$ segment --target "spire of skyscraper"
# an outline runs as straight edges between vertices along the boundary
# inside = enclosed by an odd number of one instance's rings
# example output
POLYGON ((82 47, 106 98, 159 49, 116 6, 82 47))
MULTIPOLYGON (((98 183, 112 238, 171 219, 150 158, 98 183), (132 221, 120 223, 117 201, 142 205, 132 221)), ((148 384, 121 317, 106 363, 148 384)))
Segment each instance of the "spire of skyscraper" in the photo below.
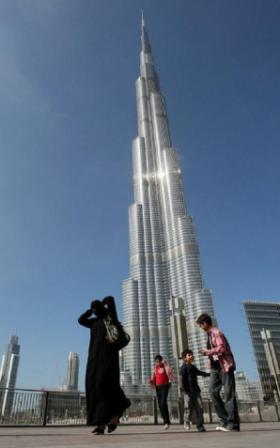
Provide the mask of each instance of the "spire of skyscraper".
POLYGON ((150 46, 148 34, 145 27, 145 23, 143 14, 143 10, 142 13, 141 30, 142 52, 143 51, 147 53, 151 53, 151 46, 150 46))
MULTIPOLYGON (((124 283, 124 323, 131 336, 131 342, 124 351, 124 368, 131 374, 132 384, 146 384, 153 364, 153 357, 159 353, 172 361, 169 307, 169 300, 172 295, 184 298, 188 335, 188 343, 196 355, 205 344, 205 337, 194 322, 202 311, 214 315, 211 293, 208 289, 204 289, 202 279, 199 260, 199 254, 192 217, 188 215, 185 204, 181 172, 177 158, 177 150, 172 147, 165 101, 154 65, 148 34, 142 17, 141 31, 140 76, 136 82, 137 111, 138 121, 138 136, 133 142, 133 166, 134 202, 129 208, 130 270, 130 276, 124 283)), ((204 363, 198 356, 196 361, 202 368, 204 363)))
POLYGON ((141 26, 144 27, 145 26, 144 15, 143 10, 141 10, 141 26))

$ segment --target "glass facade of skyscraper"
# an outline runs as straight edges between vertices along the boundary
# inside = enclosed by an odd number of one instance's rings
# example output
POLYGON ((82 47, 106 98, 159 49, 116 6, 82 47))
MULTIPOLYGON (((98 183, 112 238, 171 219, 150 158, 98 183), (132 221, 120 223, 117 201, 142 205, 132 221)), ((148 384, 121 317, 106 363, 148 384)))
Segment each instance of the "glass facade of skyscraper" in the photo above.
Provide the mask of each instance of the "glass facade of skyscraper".
POLYGON ((268 398, 274 398, 276 389, 275 380, 270 370, 261 333, 263 329, 270 331, 272 342, 278 356, 278 360, 280 363, 280 303, 270 302, 245 301, 244 306, 252 342, 255 358, 264 396, 268 398))
POLYGON ((15 388, 19 363, 20 355, 20 346, 18 343, 18 336, 11 336, 10 342, 7 346, 6 352, 4 356, 3 354, 0 372, 0 389, 3 389, 0 393, 0 415, 7 415, 11 412, 13 401, 14 393, 10 390, 6 390, 15 388))
POLYGON ((68 361, 67 379, 66 382, 66 389, 70 391, 77 391, 78 389, 79 366, 79 356, 78 354, 73 352, 69 352, 68 361))
POLYGON ((184 198, 183 183, 176 150, 172 145, 164 96, 161 91, 159 79, 155 69, 151 48, 143 19, 142 22, 140 65, 140 76, 136 82, 136 90, 138 125, 138 135, 133 142, 133 168, 134 202, 129 209, 130 275, 123 284, 124 323, 132 341, 124 351, 124 369, 131 377, 132 384, 145 385, 152 368, 154 356, 159 353, 172 361, 172 353, 170 329, 169 300, 172 295, 184 299, 188 337, 188 345, 195 352, 197 366, 205 369, 207 361, 198 354, 199 349, 205 347, 205 335, 198 327, 195 322, 199 314, 206 312, 213 316, 214 312, 211 291, 204 288, 200 267, 199 252, 193 220, 187 211, 184 198))

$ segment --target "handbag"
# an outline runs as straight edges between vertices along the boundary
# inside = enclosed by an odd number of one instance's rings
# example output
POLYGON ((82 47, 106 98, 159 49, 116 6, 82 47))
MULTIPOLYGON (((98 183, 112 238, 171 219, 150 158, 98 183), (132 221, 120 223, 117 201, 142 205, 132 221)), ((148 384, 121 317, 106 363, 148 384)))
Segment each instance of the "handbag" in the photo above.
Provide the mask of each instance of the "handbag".
POLYGON ((107 317, 108 318, 104 319, 104 323, 106 328, 106 337, 107 341, 111 344, 114 344, 117 349, 120 350, 127 346, 128 345, 130 341, 130 337, 127 332, 123 329, 123 327, 120 322, 116 321, 117 322, 113 322, 111 318, 107 317))

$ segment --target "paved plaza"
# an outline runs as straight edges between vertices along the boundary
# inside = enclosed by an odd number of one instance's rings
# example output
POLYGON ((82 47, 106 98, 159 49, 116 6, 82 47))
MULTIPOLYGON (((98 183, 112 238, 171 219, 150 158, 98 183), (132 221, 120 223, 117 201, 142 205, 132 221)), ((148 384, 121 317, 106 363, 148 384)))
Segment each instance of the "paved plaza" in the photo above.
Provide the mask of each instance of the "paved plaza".
POLYGON ((280 423, 251 423, 242 425, 242 429, 240 433, 233 432, 229 433, 224 433, 215 431, 215 425, 206 425, 207 433, 198 433, 194 430, 186 432, 181 425, 174 425, 167 431, 163 430, 160 425, 156 426, 133 425, 121 426, 113 434, 101 436, 93 436, 90 432, 90 428, 84 427, 75 427, 19 428, 0 428, 0 448, 33 448, 37 447, 60 448, 76 448, 92 446, 96 448, 120 448, 124 446, 127 448, 200 448, 204 447, 213 448, 278 448, 280 444, 280 423))

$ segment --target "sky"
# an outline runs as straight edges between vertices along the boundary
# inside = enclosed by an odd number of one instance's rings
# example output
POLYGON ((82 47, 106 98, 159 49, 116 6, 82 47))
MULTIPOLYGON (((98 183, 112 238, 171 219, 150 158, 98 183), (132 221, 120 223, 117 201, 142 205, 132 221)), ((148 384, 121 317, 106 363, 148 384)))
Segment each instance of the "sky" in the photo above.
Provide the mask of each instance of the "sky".
POLYGON ((111 295, 116 296, 120 317, 122 313, 122 281, 128 277, 128 206, 133 202, 132 185, 131 141, 137 136, 135 81, 139 75, 140 21, 143 10, 161 86, 166 98, 173 146, 178 149, 188 211, 194 217, 205 287, 212 289, 219 325, 228 337, 237 360, 237 368, 245 371, 251 379, 258 378, 242 303, 246 300, 280 301, 279 277, 280 247, 279 173, 280 35, 279 21, 280 2, 275 0, 23 0, 0 0, 0 335, 0 354, 4 353, 11 335, 16 334, 22 347, 17 386, 28 388, 53 388, 62 383, 66 375, 68 351, 78 352, 80 356, 80 388, 84 389, 84 377, 89 333, 77 324, 77 319, 93 299, 111 295))

